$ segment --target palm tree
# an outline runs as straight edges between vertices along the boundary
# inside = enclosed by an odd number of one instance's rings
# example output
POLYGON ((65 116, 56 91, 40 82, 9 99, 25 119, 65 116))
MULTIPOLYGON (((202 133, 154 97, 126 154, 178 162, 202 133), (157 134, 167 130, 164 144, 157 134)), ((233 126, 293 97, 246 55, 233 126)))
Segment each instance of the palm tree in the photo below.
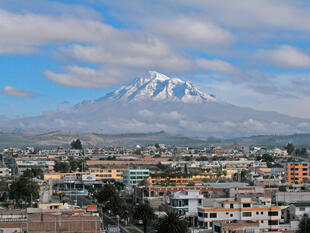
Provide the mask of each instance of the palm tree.
POLYGON ((151 220, 155 217, 154 212, 154 211, 151 206, 147 203, 141 203, 134 209, 133 218, 137 220, 142 220, 143 222, 144 229, 144 233, 147 233, 147 227, 149 220, 151 220))
POLYGON ((299 228, 297 232, 298 233, 309 233, 310 231, 310 218, 306 215, 300 220, 299 224, 299 228))
POLYGON ((188 231, 188 224, 186 220, 180 218, 180 215, 175 212, 171 211, 167 211, 165 216, 161 218, 160 217, 156 226, 157 233, 187 233, 188 231))

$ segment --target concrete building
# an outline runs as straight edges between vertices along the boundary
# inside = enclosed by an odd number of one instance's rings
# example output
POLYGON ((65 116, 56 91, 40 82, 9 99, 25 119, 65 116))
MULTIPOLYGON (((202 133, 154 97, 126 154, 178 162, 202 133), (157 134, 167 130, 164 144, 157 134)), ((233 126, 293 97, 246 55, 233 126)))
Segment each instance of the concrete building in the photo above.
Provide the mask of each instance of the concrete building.
POLYGON ((274 192, 272 196, 273 196, 273 202, 278 204, 279 205, 287 205, 291 203, 300 202, 310 202, 310 192, 274 192))
POLYGON ((185 216, 189 221, 190 226, 197 226, 198 207, 202 206, 202 203, 203 195, 200 194, 199 190, 187 190, 185 191, 173 193, 169 196, 170 201, 169 208, 170 210, 185 216))
POLYGON ((169 208, 173 211, 178 213, 181 215, 197 215, 197 208, 202 205, 203 194, 202 196, 199 191, 199 190, 187 190, 185 191, 173 193, 169 196, 170 200, 169 208))
POLYGON ((149 169, 127 169, 123 170, 123 183, 126 185, 134 185, 134 186, 138 185, 141 181, 146 180, 147 180, 150 174, 149 169))
POLYGON ((202 228, 209 229, 209 230, 213 229, 213 222, 222 222, 245 221, 249 221, 258 222, 260 231, 265 231, 263 230, 272 231, 279 230, 281 226, 279 226, 281 218, 281 208, 277 206, 272 206, 264 205, 255 201, 250 198, 243 198, 239 199, 235 199, 234 201, 221 201, 212 203, 213 206, 202 207, 198 207, 198 225, 202 228))
POLYGON ((291 219, 299 219, 306 215, 309 216, 310 216, 310 202, 297 202, 290 205, 290 209, 291 219))
POLYGON ((306 162, 290 162, 292 163, 288 163, 286 169, 286 173, 287 181, 290 183, 300 184, 301 183, 306 179, 309 179, 309 164, 306 162))
POLYGON ((15 161, 17 162, 16 163, 19 168, 20 171, 24 171, 28 169, 30 169, 34 167, 38 167, 45 171, 52 171, 54 168, 55 163, 54 161, 50 161, 34 160, 30 160, 19 159, 15 161))
POLYGON ((26 210, 0 210, 0 226, 1 232, 5 233, 22 232, 34 233, 61 232, 66 232, 70 233, 79 232, 100 233, 102 229, 101 228, 102 222, 100 216, 94 216, 90 214, 86 214, 84 210, 45 210, 37 208, 29 208, 26 210))
POLYGON ((214 222, 213 227, 213 232, 216 233, 229 233, 233 232, 238 233, 258 233, 260 232, 259 228, 259 224, 257 221, 241 220, 240 221, 226 222, 214 222))
POLYGON ((100 181, 101 180, 111 180, 122 181, 123 171, 122 169, 112 169, 94 168, 90 168, 88 172, 82 172, 62 173, 48 173, 44 174, 44 180, 59 180, 64 179, 69 176, 74 178, 75 180, 82 179, 83 176, 94 176, 96 180, 100 181))

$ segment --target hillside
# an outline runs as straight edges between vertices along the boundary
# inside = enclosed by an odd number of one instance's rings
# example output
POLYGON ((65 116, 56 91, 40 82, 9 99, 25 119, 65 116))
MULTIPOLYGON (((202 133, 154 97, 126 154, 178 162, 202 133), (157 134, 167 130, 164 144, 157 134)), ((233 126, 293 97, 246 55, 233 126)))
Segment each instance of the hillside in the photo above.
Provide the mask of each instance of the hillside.
POLYGON ((148 133, 143 133, 121 134, 114 135, 91 133, 77 133, 61 131, 55 131, 50 133, 35 135, 28 135, 14 134, 0 133, 0 147, 15 146, 26 146, 30 145, 41 146, 59 146, 57 145, 69 146, 70 142, 79 137, 84 145, 99 146, 115 145, 130 146, 151 144, 160 143, 172 145, 202 145, 206 143, 206 140, 170 134, 164 132, 148 133))
POLYGON ((233 144, 252 145, 283 146, 290 142, 296 145, 309 145, 310 139, 310 134, 277 135, 263 135, 230 139, 225 139, 214 138, 202 139, 178 135, 170 134, 164 132, 142 133, 118 134, 79 133, 60 131, 56 131, 43 134, 33 135, 0 133, 0 148, 11 146, 16 146, 20 147, 32 145, 37 146, 47 147, 51 146, 52 147, 61 145, 67 148, 73 139, 80 138, 84 146, 107 146, 111 145, 120 146, 128 146, 143 145, 159 143, 170 145, 187 146, 200 146, 215 145, 219 144, 227 146, 233 144))

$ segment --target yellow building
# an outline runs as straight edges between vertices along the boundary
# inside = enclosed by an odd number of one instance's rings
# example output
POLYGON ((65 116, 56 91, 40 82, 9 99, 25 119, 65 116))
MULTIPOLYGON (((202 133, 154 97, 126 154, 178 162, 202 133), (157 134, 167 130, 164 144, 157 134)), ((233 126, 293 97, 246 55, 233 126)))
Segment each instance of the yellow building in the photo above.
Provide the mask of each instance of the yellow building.
POLYGON ((45 210, 54 210, 56 209, 58 210, 69 209, 73 207, 66 203, 48 203, 46 204, 40 204, 39 203, 38 208, 45 210))
POLYGON ((62 173, 50 173, 44 174, 44 180, 57 180, 64 179, 66 176, 69 177, 75 176, 76 179, 81 179, 83 175, 94 175, 96 176, 96 180, 106 180, 111 179, 118 180, 122 180, 123 174, 123 169, 110 169, 94 168, 90 168, 88 172, 82 172, 62 173))
POLYGON ((148 179, 151 180, 151 184, 155 184, 153 185, 159 184, 163 184, 167 185, 171 184, 186 185, 192 182, 192 176, 184 177, 186 176, 176 176, 172 177, 158 176, 152 176, 148 179))

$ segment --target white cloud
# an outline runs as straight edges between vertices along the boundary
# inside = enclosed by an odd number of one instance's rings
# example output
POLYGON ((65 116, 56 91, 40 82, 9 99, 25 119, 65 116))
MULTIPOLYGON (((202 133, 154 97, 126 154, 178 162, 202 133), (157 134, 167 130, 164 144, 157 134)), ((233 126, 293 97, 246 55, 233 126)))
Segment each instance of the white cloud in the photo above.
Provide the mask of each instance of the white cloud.
POLYGON ((150 118, 154 116, 154 113, 153 112, 146 109, 142 109, 144 110, 140 110, 138 113, 138 115, 139 115, 145 118, 150 118))
POLYGON ((171 47, 159 40, 150 38, 141 39, 137 39, 132 38, 132 40, 119 40, 119 43, 108 43, 98 46, 88 46, 74 45, 71 47, 64 50, 66 54, 74 58, 85 62, 92 63, 113 65, 137 69, 153 69, 155 68, 164 71, 176 71, 178 72, 190 70, 192 65, 189 59, 174 52, 171 47))
POLYGON ((122 82, 123 78, 122 74, 117 70, 108 69, 106 70, 97 70, 83 67, 75 66, 70 66, 65 68, 67 73, 55 73, 51 71, 47 70, 45 72, 45 76, 49 79, 62 85, 75 87, 94 88, 105 88, 109 87, 114 84, 118 84, 118 83, 122 82))
POLYGON ((241 73, 241 71, 236 67, 225 61, 224 61, 217 59, 210 60, 204 59, 201 58, 196 61, 197 66, 202 69, 209 70, 217 72, 229 73, 233 74, 237 73, 241 73))
POLYGON ((160 114, 160 118, 166 121, 177 121, 182 119, 184 117, 181 114, 175 111, 171 111, 173 112, 163 112, 160 114))
POLYGON ((260 50, 256 55, 256 57, 260 59, 265 63, 269 64, 286 68, 303 68, 310 67, 310 56, 303 52, 297 48, 293 47, 293 46, 284 45, 274 50, 260 50))
POLYGON ((177 7, 174 0, 166 0, 161 2, 167 4, 176 12, 189 12, 194 11, 198 15, 202 16, 206 15, 215 22, 222 25, 231 26, 231 27, 248 29, 252 30, 253 28, 266 30, 270 29, 291 30, 295 31, 297 30, 310 32, 310 25, 307 23, 310 19, 310 14, 308 8, 308 1, 302 1, 299 2, 283 0, 279 1, 261 0, 250 0, 252 1, 237 0, 228 1, 224 0, 208 1, 202 0, 195 0, 191 1, 183 0, 178 1, 177 7))
POLYGON ((34 97, 34 94, 32 92, 19 89, 13 88, 15 87, 9 86, 8 85, 6 86, 2 89, 2 93, 3 95, 12 96, 20 97, 25 98, 29 98, 34 97))
POLYGON ((74 41, 81 42, 91 42, 96 43, 104 41, 104 40, 113 38, 118 32, 114 28, 99 21, 85 19, 80 19, 70 16, 55 16, 35 14, 31 13, 17 14, 0 9, 0 26, 1 30, 0 47, 4 47, 7 46, 11 48, 17 48, 22 49, 23 47, 38 46, 53 43, 65 43, 74 41))
POLYGON ((208 48, 201 47, 202 45, 215 46, 226 45, 230 45, 234 40, 233 34, 229 31, 205 19, 194 18, 188 17, 154 17, 150 16, 151 19, 145 21, 145 30, 158 34, 168 39, 172 44, 183 45, 191 47, 198 47, 203 50, 208 48))

